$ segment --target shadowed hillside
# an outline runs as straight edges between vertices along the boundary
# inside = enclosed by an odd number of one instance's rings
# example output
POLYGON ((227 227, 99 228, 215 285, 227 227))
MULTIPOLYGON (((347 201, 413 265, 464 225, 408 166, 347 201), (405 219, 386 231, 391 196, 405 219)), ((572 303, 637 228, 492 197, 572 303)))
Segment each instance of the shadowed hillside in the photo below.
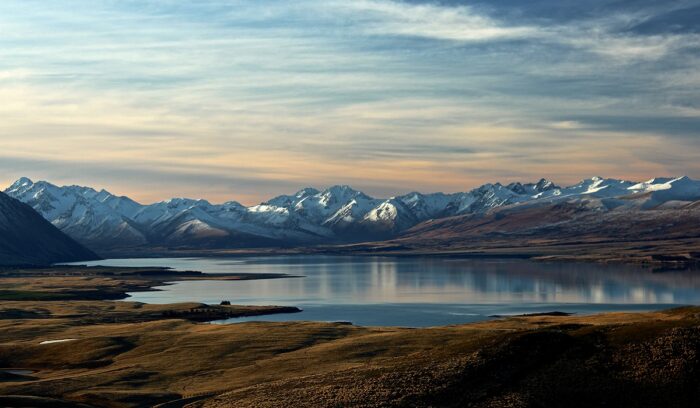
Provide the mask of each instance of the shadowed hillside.
POLYGON ((56 228, 29 206, 0 192, 0 265, 44 265, 59 262, 65 262, 98 259, 97 255, 82 246, 56 228))

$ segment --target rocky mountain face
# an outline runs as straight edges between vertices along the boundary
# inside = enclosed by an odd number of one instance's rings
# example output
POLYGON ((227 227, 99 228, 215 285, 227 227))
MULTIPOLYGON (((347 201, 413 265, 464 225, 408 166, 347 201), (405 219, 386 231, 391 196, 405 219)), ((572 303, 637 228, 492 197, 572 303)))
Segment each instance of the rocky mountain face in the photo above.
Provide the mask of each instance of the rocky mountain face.
POLYGON ((5 193, 28 204, 57 227, 80 242, 96 250, 148 246, 206 248, 284 246, 359 242, 425 234, 443 228, 440 233, 450 235, 444 225, 467 225, 474 220, 490 216, 501 220, 509 214, 508 228, 523 232, 529 224, 543 226, 566 221, 572 212, 596 214, 617 214, 652 211, 644 217, 652 216, 662 210, 675 213, 700 199, 700 182, 686 178, 656 178, 642 183, 594 177, 572 186, 560 187, 544 178, 536 183, 486 184, 468 192, 423 194, 416 192, 386 199, 373 198, 348 186, 334 186, 322 191, 307 187, 292 195, 281 195, 259 205, 247 207, 233 201, 220 204, 212 204, 204 200, 177 198, 149 205, 142 205, 128 198, 80 186, 59 187, 44 181, 34 182, 23 177, 7 189, 5 193), (513 218, 512 214, 531 214, 540 213, 540 219, 524 215, 513 218))
POLYGON ((623 182, 616 180, 598 180, 591 183, 585 182, 562 191, 548 199, 533 200, 513 205, 495 208, 485 212, 459 215, 421 223, 403 232, 393 243, 414 248, 475 248, 528 246, 601 244, 619 242, 637 242, 640 250, 645 250, 645 240, 650 245, 659 240, 695 241, 700 235, 700 182, 683 177, 680 178, 659 178, 640 183, 623 182))
POLYGON ((0 265, 45 265, 58 262, 66 262, 97 259, 97 255, 83 247, 50 223, 29 206, 0 192, 0 265))

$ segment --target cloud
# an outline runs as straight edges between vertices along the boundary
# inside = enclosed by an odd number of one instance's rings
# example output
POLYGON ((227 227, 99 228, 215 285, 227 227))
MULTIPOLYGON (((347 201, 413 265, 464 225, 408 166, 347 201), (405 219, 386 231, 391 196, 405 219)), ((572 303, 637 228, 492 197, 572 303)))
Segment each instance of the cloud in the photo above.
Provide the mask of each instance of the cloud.
POLYGON ((577 121, 567 120, 569 121, 562 121, 554 122, 550 124, 550 128, 558 130, 574 130, 581 129, 582 127, 581 123, 577 121))
POLYGON ((612 17, 606 16, 577 23, 557 24, 520 24, 516 21, 501 21, 469 6, 441 6, 431 3, 409 3, 387 0, 359 0, 351 2, 328 2, 325 7, 331 7, 335 12, 352 16, 354 23, 358 25, 361 32, 368 35, 413 37, 466 43, 517 40, 541 41, 555 43, 594 53, 617 61, 644 60, 657 60, 668 54, 693 45, 697 46, 700 36, 690 33, 673 33, 657 32, 645 35, 626 29, 631 25, 643 23, 649 19, 648 14, 633 11, 612 17))
POLYGON ((352 13, 365 32, 372 35, 389 35, 419 37, 444 40, 463 41, 471 42, 526 38, 539 35, 539 31, 536 27, 518 26, 509 26, 502 24, 491 18, 477 13, 471 8, 466 6, 456 7, 447 7, 430 4, 411 4, 395 1, 371 0, 358 0, 350 2, 331 2, 328 6, 349 14, 352 13))
POLYGON ((700 39, 700 35, 690 34, 660 35, 650 35, 642 36, 624 35, 592 29, 587 30, 582 29, 579 33, 572 35, 562 43, 594 53, 612 60, 623 62, 644 60, 651 61, 658 60, 670 54, 682 51, 686 48, 696 48, 700 39))
POLYGON ((682 163, 691 175, 700 176, 700 168, 686 157, 700 154, 700 145, 694 142, 698 124, 697 34, 690 30, 663 31, 664 24, 655 23, 653 31, 633 28, 681 6, 647 2, 638 4, 599 2, 568 8, 556 1, 479 3, 370 0, 348 1, 272 0, 265 2, 205 0, 187 3, 158 0, 150 2, 34 1, 0 1, 0 142, 4 177, 24 175, 111 187, 147 201, 183 195, 200 196, 217 202, 235 198, 251 204, 283 191, 291 192, 308 185, 353 184, 381 197, 413 189, 460 191, 488 181, 549 177, 566 182, 599 173, 643 179, 682 163), (663 160, 649 159, 655 151, 662 152, 663 160))

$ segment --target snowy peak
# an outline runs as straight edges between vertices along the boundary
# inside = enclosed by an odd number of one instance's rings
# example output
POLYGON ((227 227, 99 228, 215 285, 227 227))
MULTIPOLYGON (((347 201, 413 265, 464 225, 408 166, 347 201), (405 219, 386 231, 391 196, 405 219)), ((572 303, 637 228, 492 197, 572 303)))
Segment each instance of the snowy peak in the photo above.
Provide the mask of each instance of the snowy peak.
POLYGON ((538 192, 543 192, 557 189, 561 188, 555 184, 551 181, 544 178, 542 178, 533 186, 534 190, 538 192))
POLYGON ((582 180, 581 182, 573 186, 565 188, 561 190, 561 196, 566 197, 575 195, 596 197, 597 198, 603 198, 620 196, 628 193, 628 189, 636 183, 633 182, 610 178, 606 179, 598 176, 582 180))
POLYGON ((515 183, 508 184, 506 187, 510 190, 518 194, 524 195, 529 193, 527 192, 529 192, 524 185, 519 182, 515 182, 515 183))
POLYGON ((28 204, 54 225, 83 244, 111 248, 125 246, 187 244, 200 240, 215 246, 217 241, 226 246, 244 245, 251 239, 256 243, 305 244, 381 239, 397 235, 421 222, 464 214, 485 214, 502 207, 534 203, 553 203, 575 201, 579 204, 602 211, 623 211, 629 209, 652 210, 659 208, 681 208, 690 202, 700 200, 700 182, 686 177, 661 177, 639 183, 609 178, 593 177, 568 187, 561 187, 544 178, 534 183, 488 183, 466 192, 424 194, 416 192, 386 199, 375 199, 347 185, 334 185, 322 191, 308 187, 289 195, 281 195, 259 205, 248 207, 234 201, 216 205, 202 199, 176 198, 144 206, 126 197, 116 196, 107 191, 78 186, 59 187, 50 183, 22 177, 6 190, 7 194, 28 204))
POLYGON ((652 207, 672 201, 695 201, 700 200, 700 181, 693 180, 686 176, 675 178, 655 178, 642 183, 639 183, 629 187, 629 191, 633 193, 632 197, 639 196, 646 199, 643 205, 646 209, 652 207))
POLYGON ((31 186, 35 183, 32 180, 26 177, 21 177, 21 178, 14 182, 8 189, 9 190, 16 190, 26 188, 31 186))
POLYGON ((269 200, 266 204, 270 206, 276 206, 286 208, 301 218, 314 225, 331 227, 353 221, 370 209, 374 204, 374 199, 347 185, 336 185, 321 191, 311 188, 306 188, 293 195, 282 195, 269 200))
POLYGON ((320 194, 319 203, 327 207, 331 207, 341 203, 346 204, 351 200, 356 198, 365 199, 371 199, 370 197, 359 191, 353 189, 347 185, 335 185, 325 190, 320 194))
POLYGON ((306 198, 312 196, 317 195, 321 192, 314 188, 308 187, 300 190, 293 195, 281 195, 273 198, 262 204, 267 204, 280 207, 292 208, 296 205, 302 200, 306 198))
POLYGON ((5 192, 11 196, 25 202, 30 202, 32 206, 38 206, 45 210, 52 208, 58 211, 64 211, 79 203, 85 203, 86 200, 101 203, 110 208, 120 215, 132 215, 143 206, 126 197, 118 197, 105 190, 97 191, 93 188, 74 185, 61 187, 55 185, 44 181, 32 182, 29 178, 23 177, 18 180, 9 187, 5 192))
POLYGON ((426 220, 439 217, 449 211, 448 209, 455 199, 455 195, 448 195, 443 193, 423 194, 417 192, 413 192, 406 195, 398 197, 417 219, 426 220))
POLYGON ((223 210, 232 212, 234 211, 238 212, 243 211, 247 208, 246 207, 236 201, 227 201, 221 205, 221 206, 223 210))
POLYGON ((560 190, 561 188, 552 182, 542 177, 538 182, 534 183, 530 183, 522 184, 518 182, 508 184, 506 187, 510 190, 519 195, 536 196, 536 195, 554 191, 556 190, 560 190))
POLYGON ((310 196, 315 195, 320 193, 320 191, 314 188, 309 187, 301 189, 295 195, 296 198, 301 199, 310 196))
POLYGON ((165 206, 170 209, 181 209, 195 207, 207 207, 212 205, 208 201, 201 199, 179 198, 172 198, 153 205, 161 205, 165 206))
POLYGON ((140 205, 125 197, 117 197, 104 190, 98 192, 92 188, 79 186, 68 186, 60 187, 44 181, 33 182, 26 178, 21 178, 5 191, 8 195, 29 205, 55 226, 83 244, 88 245, 116 239, 128 239, 140 244, 145 242, 144 235, 128 223, 128 218, 139 210, 140 205))
POLYGON ((686 176, 683 177, 671 178, 670 177, 656 178, 651 179, 645 182, 639 183, 629 187, 629 190, 642 193, 654 191, 669 190, 675 189, 679 192, 685 192, 693 194, 700 184, 700 181, 693 180, 686 176))
MULTIPOLYGON (((455 205, 457 214, 477 212, 483 212, 490 209, 528 200, 530 197, 526 194, 522 194, 513 190, 507 186, 497 183, 493 184, 487 183, 467 193, 462 193, 455 205)), ((521 185, 511 185, 515 188, 525 188, 521 185)))
MULTIPOLYGON (((679 179, 678 178, 668 177, 656 177, 644 182, 639 183, 632 186, 628 189, 635 191, 648 191, 659 188, 656 186, 661 186, 666 184, 673 180, 679 179)), ((683 178, 688 178, 686 177, 680 177, 683 178)))
POLYGON ((391 198, 383 202, 371 210, 365 215, 364 220, 377 222, 390 223, 394 224, 399 223, 408 223, 417 221, 413 215, 402 201, 395 198, 391 198))
POLYGON ((187 211, 193 211, 198 208, 208 208, 212 206, 207 200, 198 200, 186 198, 174 198, 145 206, 133 215, 132 219, 140 223, 153 223, 167 221, 187 211))
POLYGON ((134 216, 137 212, 141 210, 144 206, 124 196, 115 196, 105 190, 101 190, 95 198, 97 200, 107 205, 120 215, 129 217, 130 218, 134 216))
POLYGON ((321 192, 311 187, 307 187, 303 188, 292 195, 281 195, 273 198, 263 203, 271 205, 278 207, 293 208, 300 202, 308 197, 318 196, 321 192))

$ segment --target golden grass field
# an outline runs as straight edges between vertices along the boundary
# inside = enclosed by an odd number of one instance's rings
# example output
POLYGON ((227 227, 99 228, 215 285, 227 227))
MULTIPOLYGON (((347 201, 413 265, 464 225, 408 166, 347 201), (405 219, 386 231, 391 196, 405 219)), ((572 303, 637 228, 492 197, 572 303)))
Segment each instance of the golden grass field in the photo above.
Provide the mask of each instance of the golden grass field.
MULTIPOLYGON (((590 316, 537 316, 515 317, 465 325, 430 328, 368 328, 339 323, 299 322, 215 325, 162 316, 167 310, 188 310, 202 305, 188 304, 151 306, 137 303, 101 300, 0 300, 0 406, 81 407, 486 407, 696 406, 700 391, 700 307, 649 313, 614 313, 590 316), (17 374, 7 370, 32 370, 17 374), (46 344, 40 342, 73 339, 46 344)), ((9 284, 27 291, 55 289, 58 282, 42 283, 13 277, 9 284)), ((82 284, 66 278, 63 289, 73 292, 82 284)), ((107 286, 121 286, 114 277, 100 277, 107 286)))

